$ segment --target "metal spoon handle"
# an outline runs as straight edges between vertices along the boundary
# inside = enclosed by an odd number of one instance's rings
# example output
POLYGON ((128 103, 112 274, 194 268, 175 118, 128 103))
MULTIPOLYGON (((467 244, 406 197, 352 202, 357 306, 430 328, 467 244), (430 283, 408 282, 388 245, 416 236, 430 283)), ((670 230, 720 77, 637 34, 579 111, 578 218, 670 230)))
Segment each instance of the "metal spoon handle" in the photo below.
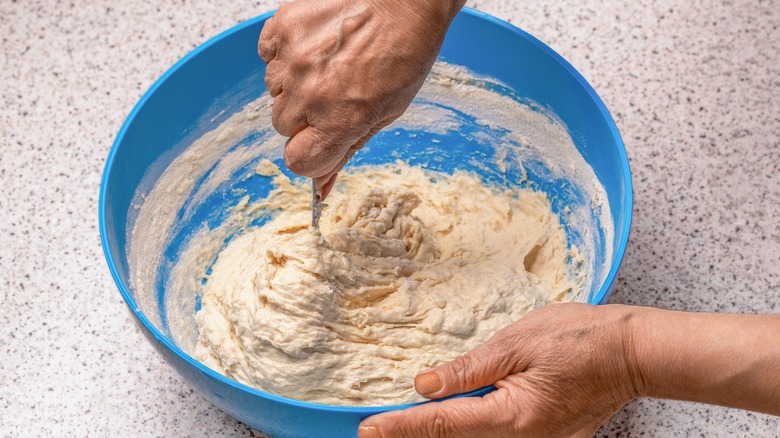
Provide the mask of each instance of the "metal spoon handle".
POLYGON ((312 177, 311 183, 312 193, 312 227, 317 230, 319 229, 319 222, 322 211, 324 205, 321 201, 321 197, 316 188, 315 181, 312 177))

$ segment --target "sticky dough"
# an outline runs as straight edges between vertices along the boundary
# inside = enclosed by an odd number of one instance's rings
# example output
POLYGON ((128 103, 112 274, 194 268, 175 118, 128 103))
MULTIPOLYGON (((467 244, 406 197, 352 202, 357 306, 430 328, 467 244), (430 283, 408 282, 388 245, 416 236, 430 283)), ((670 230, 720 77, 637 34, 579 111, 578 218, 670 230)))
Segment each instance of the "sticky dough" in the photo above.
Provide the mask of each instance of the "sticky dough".
POLYGON ((201 309, 196 316, 199 333, 196 358, 231 378, 263 390, 300 400, 341 405, 387 405, 422 400, 413 389, 414 374, 465 353, 536 306, 570 299, 582 286, 577 248, 567 248, 565 233, 545 194, 529 190, 503 191, 485 186, 472 174, 443 175, 404 165, 358 167, 341 175, 321 219, 320 231, 310 229, 309 185, 292 183, 265 161, 261 172, 275 173, 275 188, 266 200, 270 210, 279 210, 269 222, 232 239, 219 254, 203 289, 201 309))

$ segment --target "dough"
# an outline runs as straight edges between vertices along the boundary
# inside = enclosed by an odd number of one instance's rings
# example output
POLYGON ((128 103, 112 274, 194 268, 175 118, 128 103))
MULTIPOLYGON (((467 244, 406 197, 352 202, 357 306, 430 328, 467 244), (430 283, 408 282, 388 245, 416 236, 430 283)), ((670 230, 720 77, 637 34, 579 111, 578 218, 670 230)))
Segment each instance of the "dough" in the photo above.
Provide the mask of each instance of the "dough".
POLYGON ((388 405, 421 400, 412 387, 416 373, 453 359, 471 349, 536 306, 570 299, 582 288, 582 260, 576 248, 567 248, 565 233, 545 194, 527 189, 505 191, 483 185, 477 177, 469 173, 441 174, 403 165, 357 167, 341 174, 321 218, 320 232, 310 228, 310 190, 307 182, 293 183, 266 161, 257 171, 262 174, 275 173, 275 188, 266 200, 277 213, 268 222, 232 239, 220 253, 203 288, 201 307, 196 316, 199 333, 196 357, 208 366, 240 382, 279 395, 307 401, 340 405, 388 405))

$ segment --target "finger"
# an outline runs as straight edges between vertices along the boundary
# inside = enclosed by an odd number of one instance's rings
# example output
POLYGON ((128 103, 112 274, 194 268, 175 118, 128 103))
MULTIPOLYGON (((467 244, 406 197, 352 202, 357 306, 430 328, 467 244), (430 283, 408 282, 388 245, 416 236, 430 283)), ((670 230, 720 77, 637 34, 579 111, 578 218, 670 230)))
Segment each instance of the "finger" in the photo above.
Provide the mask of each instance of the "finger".
POLYGON ((475 390, 492 384, 504 378, 510 374, 523 371, 512 348, 512 333, 503 329, 486 342, 476 348, 448 363, 439 366, 429 371, 420 374, 415 377, 415 387, 418 393, 427 398, 439 398, 475 390))
POLYGON ((315 187, 319 189, 321 188, 323 201, 326 198, 335 182, 335 177, 343 168, 352 157, 377 133, 392 122, 395 118, 391 118, 379 123, 353 145, 349 149, 345 157, 339 162, 335 168, 325 175, 315 179, 315 187))
POLYGON ((503 401, 501 395, 497 394, 492 397, 473 397, 452 399, 440 402, 425 404, 399 411, 392 411, 373 416, 363 420, 358 430, 358 438, 371 438, 375 437, 390 438, 409 438, 446 437, 451 438, 487 436, 512 436, 513 422, 513 410, 503 401))
POLYGON ((302 176, 313 178, 321 177, 327 174, 339 164, 349 146, 344 144, 334 144, 331 138, 325 135, 318 129, 312 126, 307 126, 288 140, 284 150, 285 163, 292 172, 302 176))
POLYGON ((291 103, 287 93, 282 92, 275 97, 272 110, 272 124, 279 134, 289 137, 293 137, 308 126, 305 113, 299 106, 291 103))
POLYGON ((343 163, 336 167, 339 169, 338 171, 334 171, 330 172, 324 176, 314 178, 315 185, 315 189, 321 193, 321 200, 325 200, 330 192, 330 190, 335 182, 336 176, 340 171, 340 168, 343 168, 343 163))
POLYGON ((315 178, 315 188, 322 191, 322 199, 324 200, 335 182, 335 177, 343 168, 350 159, 354 156, 358 149, 352 146, 347 152, 344 158, 342 158, 335 168, 322 177, 315 178), (328 183, 331 187, 326 190, 328 183))
POLYGON ((335 173, 326 181, 322 187, 321 194, 321 200, 325 200, 332 189, 334 185, 338 175, 338 173, 335 173))
POLYGON ((264 80, 267 89, 272 98, 276 98, 283 90, 283 83, 284 75, 283 64, 278 60, 273 60, 267 64, 264 80))
POLYGON ((338 174, 352 157, 356 151, 351 149, 347 154, 334 169, 324 176, 315 178, 315 188, 321 192, 321 199, 325 200, 331 191, 335 183, 338 174))
POLYGON ((270 63, 276 56, 278 48, 279 37, 276 31, 276 17, 272 16, 266 20, 262 28, 258 41, 258 54, 265 63, 270 63))

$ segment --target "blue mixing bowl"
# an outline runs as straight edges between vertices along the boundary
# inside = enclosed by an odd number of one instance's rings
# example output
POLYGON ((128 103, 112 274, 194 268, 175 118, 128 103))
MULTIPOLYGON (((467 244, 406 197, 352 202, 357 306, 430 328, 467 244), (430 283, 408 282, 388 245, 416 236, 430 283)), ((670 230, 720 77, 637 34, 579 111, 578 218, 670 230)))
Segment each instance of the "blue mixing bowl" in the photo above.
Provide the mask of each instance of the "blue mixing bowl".
MULTIPOLYGON (((109 154, 103 175, 99 204, 99 220, 103 249, 114 280, 143 333, 171 366, 205 398, 232 416, 249 425, 277 437, 335 437, 356 436, 357 425, 364 417, 387 410, 403 408, 410 405, 382 407, 341 407, 302 402, 270 394, 241 384, 211 370, 194 359, 174 343, 164 322, 156 322, 141 310, 136 293, 131 286, 127 248, 139 190, 160 174, 159 163, 172 161, 185 145, 198 138, 263 91, 264 65, 256 54, 257 37, 270 13, 239 25, 213 38, 185 57, 164 74, 137 103, 121 128, 109 154)), ((507 87, 506 92, 531 101, 553 114, 566 128, 578 150, 604 187, 612 218, 611 252, 596 248, 607 268, 583 300, 598 304, 606 301, 615 278, 628 240, 632 207, 631 177, 626 153, 613 119, 595 92, 576 70, 550 48, 526 33, 498 19, 467 8, 454 20, 441 51, 441 59, 498 80, 507 87)), ((395 137, 409 142, 409 136, 391 135, 387 132, 358 156, 366 163, 381 162, 387 148, 397 148, 395 137)), ((534 186, 551 194, 554 210, 561 211, 566 205, 566 198, 555 185, 541 183, 534 186)), ((460 166, 444 163, 440 170, 450 171, 460 166)), ((165 292, 162 284, 158 291, 160 303, 165 292)))

